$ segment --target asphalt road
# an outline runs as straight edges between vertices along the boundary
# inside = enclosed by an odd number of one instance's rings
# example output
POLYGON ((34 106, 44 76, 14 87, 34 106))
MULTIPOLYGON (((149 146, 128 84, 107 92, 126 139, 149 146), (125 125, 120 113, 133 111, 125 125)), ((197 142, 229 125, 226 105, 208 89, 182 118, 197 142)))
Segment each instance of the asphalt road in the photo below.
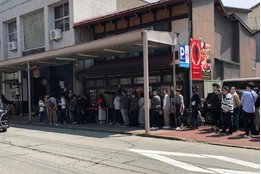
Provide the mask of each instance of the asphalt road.
POLYGON ((203 173, 236 174, 252 174, 259 173, 260 169, 260 151, 247 149, 211 145, 200 143, 185 142, 152 138, 115 134, 100 132, 96 132, 68 129, 32 126, 28 126, 16 125, 16 127, 11 127, 6 133, 0 133, 0 173, 11 174, 87 174, 91 173, 110 174, 141 173, 156 174, 160 173, 164 174, 168 173, 172 174, 203 173))

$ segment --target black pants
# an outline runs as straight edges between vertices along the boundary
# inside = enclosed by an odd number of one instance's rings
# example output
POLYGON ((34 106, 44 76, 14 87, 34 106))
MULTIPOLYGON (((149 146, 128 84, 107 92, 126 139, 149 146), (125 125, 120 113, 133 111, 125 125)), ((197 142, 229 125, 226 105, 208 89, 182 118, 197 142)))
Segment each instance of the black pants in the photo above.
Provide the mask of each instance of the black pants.
POLYGON ((231 113, 227 112, 229 113, 224 113, 222 114, 223 118, 223 125, 222 132, 225 133, 228 127, 229 129, 229 133, 232 134, 233 132, 233 113, 231 113))
POLYGON ((244 124, 245 134, 249 136, 250 130, 252 135, 255 134, 255 120, 254 122, 255 118, 255 114, 253 113, 248 113, 244 111, 241 112, 243 112, 244 124))
POLYGON ((223 124, 222 121, 221 110, 219 111, 212 111, 212 115, 214 119, 215 122, 215 126, 219 128, 221 128, 223 124))
POLYGON ((124 122, 122 117, 121 112, 120 110, 114 110, 114 114, 115 120, 116 123, 123 124, 124 122))
POLYGON ((130 113, 129 117, 130 121, 129 125, 132 127, 138 127, 138 117, 139 111, 137 110, 131 110, 130 113))

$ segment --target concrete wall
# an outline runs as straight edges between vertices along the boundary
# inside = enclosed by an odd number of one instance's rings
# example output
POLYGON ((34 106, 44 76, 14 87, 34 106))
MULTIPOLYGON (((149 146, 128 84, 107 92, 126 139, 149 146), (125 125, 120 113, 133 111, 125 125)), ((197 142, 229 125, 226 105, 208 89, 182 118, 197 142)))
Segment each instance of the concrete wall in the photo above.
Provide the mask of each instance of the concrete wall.
POLYGON ((142 0, 117 0, 117 11, 122 11, 128 9, 135 8, 133 7, 141 6, 149 3, 142 0))
POLYGON ((240 77, 255 77, 260 76, 260 65, 258 64, 256 64, 256 66, 254 69, 252 65, 256 63, 255 59, 256 59, 256 44, 255 40, 250 34, 244 27, 240 25, 239 28, 239 44, 240 50, 239 48, 240 60, 241 67, 240 70, 240 77))
POLYGON ((252 12, 251 11, 248 15, 247 23, 249 27, 253 30, 260 30, 260 4, 258 5, 254 8, 253 7, 252 12))
POLYGON ((222 16, 221 15, 218 11, 215 10, 215 57, 229 61, 234 61, 239 62, 238 53, 237 55, 238 49, 237 43, 238 41, 238 35, 239 37, 238 30, 238 22, 233 22, 228 20, 226 17, 222 16))

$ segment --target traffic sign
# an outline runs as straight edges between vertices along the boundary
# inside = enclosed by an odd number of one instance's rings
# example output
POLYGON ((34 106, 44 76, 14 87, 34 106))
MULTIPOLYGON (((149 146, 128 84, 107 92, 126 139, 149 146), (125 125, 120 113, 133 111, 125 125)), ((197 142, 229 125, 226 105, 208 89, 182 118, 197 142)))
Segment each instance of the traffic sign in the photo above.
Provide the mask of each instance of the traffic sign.
POLYGON ((189 47, 188 45, 180 44, 179 47, 179 67, 188 68, 189 68, 190 64, 189 66, 189 47))

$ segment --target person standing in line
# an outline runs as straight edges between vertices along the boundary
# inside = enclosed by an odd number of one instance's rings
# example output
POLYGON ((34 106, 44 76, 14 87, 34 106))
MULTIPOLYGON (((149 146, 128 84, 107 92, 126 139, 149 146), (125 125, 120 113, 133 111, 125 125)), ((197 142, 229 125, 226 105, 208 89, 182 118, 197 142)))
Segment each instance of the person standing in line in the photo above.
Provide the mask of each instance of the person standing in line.
POLYGON ((46 113, 45 111, 45 123, 50 123, 50 114, 49 101, 49 97, 47 94, 44 99, 45 109, 46 113))
POLYGON ((77 107, 77 96, 75 95, 73 95, 71 100, 70 103, 69 108, 69 112, 70 122, 73 123, 77 123, 78 114, 77 107))
POLYGON ((233 129, 235 132, 238 131, 239 127, 239 122, 240 108, 241 104, 240 99, 236 91, 236 87, 234 86, 232 86, 230 91, 233 97, 233 106, 234 110, 233 115, 233 129))
POLYGON ((228 134, 228 135, 232 135, 233 131, 233 114, 234 110, 233 105, 233 97, 230 93, 229 91, 229 87, 228 86, 224 86, 222 92, 223 93, 222 100, 222 106, 221 104, 222 111, 223 127, 221 133, 228 134), (229 130, 227 133, 227 128, 229 128, 229 130))
POLYGON ((199 123, 198 113, 200 108, 201 99, 200 95, 198 91, 198 86, 196 86, 192 87, 192 89, 193 95, 191 99, 191 106, 192 110, 191 115, 191 124, 192 122, 191 127, 194 129, 198 129, 199 123))
POLYGON ((52 94, 49 99, 49 103, 50 115, 50 124, 57 125, 58 125, 57 110, 57 101, 54 94, 52 94))
POLYGON ((165 88, 163 91, 164 96, 163 103, 163 108, 164 120, 165 126, 164 124, 163 129, 170 129, 170 111, 171 105, 170 98, 168 92, 167 88, 166 90, 165 88))
POLYGON ((40 123, 44 123, 45 111, 45 105, 43 96, 40 96, 39 101, 39 115, 40 123))
POLYGON ((64 94, 62 94, 61 97, 60 103, 59 104, 61 108, 60 115, 60 123, 62 124, 66 123, 66 100, 64 96, 64 94))
POLYGON ((255 85, 251 82, 246 85, 246 90, 243 94, 241 99, 241 103, 243 108, 242 109, 244 121, 244 125, 245 133, 243 136, 245 138, 250 138, 250 132, 253 136, 255 133, 255 104, 258 96, 257 95, 255 91, 253 91, 254 86, 255 85))
POLYGON ((254 88, 254 90, 258 96, 256 101, 255 104, 255 117, 256 131, 256 135, 260 135, 260 92, 258 88, 256 88, 258 87, 254 88))
POLYGON ((184 115, 183 117, 184 109, 184 99, 182 95, 181 94, 181 89, 177 89, 176 92, 175 103, 176 109, 177 125, 178 127, 175 129, 178 131, 183 129, 184 115))
POLYGON ((123 122, 122 116, 121 115, 120 106, 120 102, 121 96, 120 91, 118 91, 116 97, 114 99, 113 106, 114 104, 114 109, 115 121, 116 121, 115 125, 118 126, 122 124, 123 122))
POLYGON ((215 123, 215 127, 213 129, 214 132, 219 133, 220 130, 222 126, 221 111, 221 105, 222 95, 219 89, 220 88, 219 84, 215 83, 213 83, 212 86, 213 91, 211 95, 210 101, 211 107, 212 116, 214 117, 215 123))
POLYGON ((129 99, 127 90, 123 90, 122 92, 122 96, 120 100, 120 104, 121 112, 123 118, 124 124, 124 126, 129 126, 129 117, 128 113, 130 100, 129 99))
POLYGON ((138 120, 139 124, 139 127, 144 127, 145 122, 145 118, 143 117, 145 117, 144 113, 145 115, 144 110, 144 93, 141 93, 140 96, 139 103, 138 101, 139 109, 139 122, 138 120))
POLYGON ((106 110, 103 109, 106 107, 106 103, 105 98, 103 94, 100 94, 98 99, 97 103, 99 107, 98 116, 99 124, 105 124, 106 116, 106 110))
POLYGON ((161 99, 158 94, 156 89, 155 88, 152 92, 153 96, 151 101, 152 117, 152 125, 151 130, 158 130, 158 126, 159 112, 161 108, 161 99))
POLYGON ((130 126, 133 127, 138 127, 138 116, 139 112, 138 97, 138 93, 135 91, 134 91, 131 99, 130 100, 130 108, 129 106, 130 118, 129 116, 130 120, 130 126))

